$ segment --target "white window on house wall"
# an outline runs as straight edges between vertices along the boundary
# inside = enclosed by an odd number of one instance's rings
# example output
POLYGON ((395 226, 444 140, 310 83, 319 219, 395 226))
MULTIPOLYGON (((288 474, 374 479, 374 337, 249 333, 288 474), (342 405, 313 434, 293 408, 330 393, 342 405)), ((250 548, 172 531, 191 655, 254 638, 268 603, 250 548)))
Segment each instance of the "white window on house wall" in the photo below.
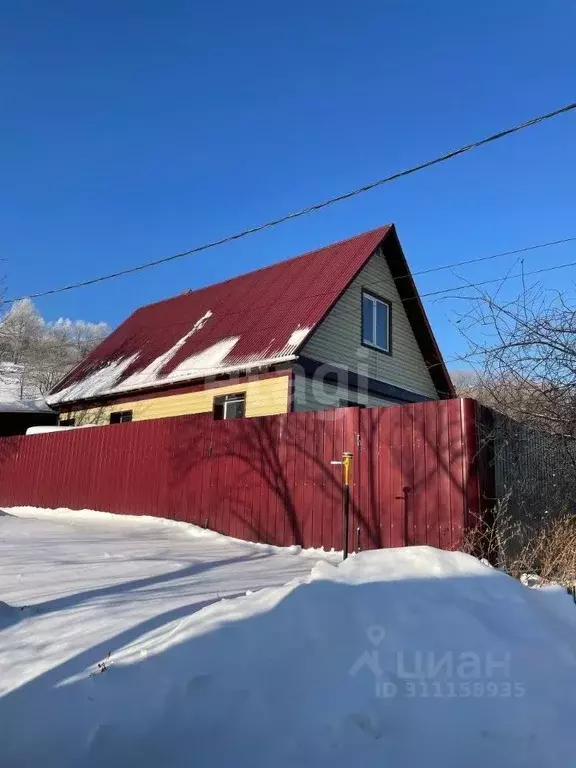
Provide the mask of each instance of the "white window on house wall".
POLYGON ((238 418, 243 418, 245 415, 245 406, 246 398, 245 393, 236 393, 227 395, 215 397, 213 405, 213 415, 215 420, 224 420, 238 418))
POLYGON ((362 291, 362 343, 391 355, 391 304, 387 301, 367 291, 362 291))

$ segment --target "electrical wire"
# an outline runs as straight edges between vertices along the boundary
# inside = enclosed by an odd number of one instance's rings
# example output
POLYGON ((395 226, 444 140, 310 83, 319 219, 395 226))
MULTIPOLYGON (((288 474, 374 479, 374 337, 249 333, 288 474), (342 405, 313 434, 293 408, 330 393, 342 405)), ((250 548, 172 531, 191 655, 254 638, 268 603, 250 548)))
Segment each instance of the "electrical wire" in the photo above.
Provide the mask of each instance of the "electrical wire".
POLYGON ((388 183, 413 174, 461 155, 465 153, 576 109, 576 101, 548 113, 530 119, 520 124, 504 130, 420 164, 369 183, 361 187, 291 213, 257 226, 249 228, 229 236, 218 239, 175 254, 101 276, 59 287, 6 300, 2 303, 9 303, 26 298, 39 298, 80 288, 128 275, 220 246, 277 226, 288 221, 317 211, 334 204, 364 193, 388 183))
MULTIPOLYGON (((477 258, 466 261, 462 261, 412 273, 408 273, 389 279, 375 280, 363 283, 365 288, 374 288, 383 283, 389 283, 390 279, 395 282, 410 276, 419 275, 489 260, 499 257, 518 254, 537 249, 570 242, 576 241, 576 236, 517 249, 477 258)), ((450 298, 444 295, 470 288, 474 288, 490 284, 543 273, 576 266, 576 261, 531 271, 512 275, 508 274, 475 283, 465 282, 461 285, 424 293, 419 293, 415 296, 401 299, 402 304, 412 301, 430 297, 450 298)), ((190 326, 190 320, 186 319, 154 327, 161 330, 178 326, 190 326)), ((334 291, 327 290, 305 296, 308 301, 322 297, 334 291)), ((227 316, 245 314, 246 310, 242 308, 235 310, 226 310, 227 316)), ((259 326, 260 331, 270 330, 276 326, 259 326)))
MULTIPOLYGON (((445 294, 486 285, 549 272, 570 267, 576 267, 576 261, 512 275, 508 274, 501 277, 473 283, 464 283, 463 285, 421 294, 401 300, 402 306, 410 301, 430 297, 451 298, 441 294, 445 294)), ((458 357, 427 365, 430 368, 455 362, 469 360, 473 357, 469 355, 464 357, 458 357)), ((155 326, 155 330, 163 330, 180 325, 190 328, 190 319, 159 326, 155 326)), ((207 367, 187 367, 187 371, 206 371, 207 367)), ((277 326, 259 326, 259 332, 273 329, 277 326)), ((309 299, 318 298, 329 292, 325 292, 305 297, 309 299)), ((245 312, 245 310, 232 310, 226 314, 231 315, 245 312)), ((375 281, 363 285, 367 288, 373 287, 375 281)), ((471 297, 459 297, 469 301, 471 297)), ((251 367, 248 362, 245 367, 251 367)))

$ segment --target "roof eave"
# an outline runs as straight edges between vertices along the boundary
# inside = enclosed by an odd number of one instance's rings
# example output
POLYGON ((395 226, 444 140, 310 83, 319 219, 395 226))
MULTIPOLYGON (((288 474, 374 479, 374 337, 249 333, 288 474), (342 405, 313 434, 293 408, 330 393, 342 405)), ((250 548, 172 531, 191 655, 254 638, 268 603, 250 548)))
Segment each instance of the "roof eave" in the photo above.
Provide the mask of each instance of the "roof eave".
POLYGON ((80 397, 58 400, 53 400, 55 396, 47 398, 47 402, 54 408, 61 410, 73 407, 89 407, 104 400, 112 400, 116 397, 133 397, 136 401, 139 396, 145 396, 151 393, 187 386, 209 381, 217 381, 218 377, 246 371, 246 375, 250 375, 250 371, 254 376, 262 368, 294 362, 297 358, 296 353, 288 356, 267 358, 251 363, 241 363, 216 370, 208 371, 202 375, 179 380, 159 382, 153 386, 142 387, 135 389, 118 389, 99 393, 91 397, 80 397))
POLYGON ((386 246, 384 253, 393 279, 407 316, 437 392, 441 399, 447 399, 455 397, 455 390, 446 367, 438 345, 430 324, 413 277, 411 273, 394 225, 393 224, 383 240, 386 246))

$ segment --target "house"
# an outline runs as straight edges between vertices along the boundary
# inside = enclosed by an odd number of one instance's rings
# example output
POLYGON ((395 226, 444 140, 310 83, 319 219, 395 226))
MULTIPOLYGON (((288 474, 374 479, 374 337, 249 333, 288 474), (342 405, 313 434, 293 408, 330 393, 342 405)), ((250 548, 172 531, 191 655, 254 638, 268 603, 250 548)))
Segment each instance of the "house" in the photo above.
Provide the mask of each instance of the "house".
POLYGON ((22 383, 23 377, 23 366, 8 362, 1 362, 0 367, 0 437, 25 434, 27 429, 34 426, 43 426, 56 425, 58 421, 58 414, 48 406, 37 391, 23 391, 22 383), (23 399, 22 394, 28 396, 23 399))
POLYGON ((47 400, 60 413, 60 425, 101 424, 210 412, 218 419, 260 416, 349 405, 377 406, 453 397, 453 388, 411 276, 394 225, 388 225, 332 245, 207 287, 139 308, 59 383, 47 400))

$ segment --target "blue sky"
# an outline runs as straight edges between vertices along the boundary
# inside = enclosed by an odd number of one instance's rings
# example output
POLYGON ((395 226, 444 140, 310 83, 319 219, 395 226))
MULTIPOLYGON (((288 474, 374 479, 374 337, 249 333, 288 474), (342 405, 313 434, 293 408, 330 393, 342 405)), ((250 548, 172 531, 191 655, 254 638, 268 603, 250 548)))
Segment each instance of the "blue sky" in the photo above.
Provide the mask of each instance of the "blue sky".
MULTIPOLYGON (((257 2, 104 1, 94 3, 26 1, 2 4, 0 30, 0 249, 9 296, 35 292, 154 259, 251 226, 363 184, 574 100, 576 7, 571 0, 484 2, 397 0, 257 2)), ((575 235, 576 116, 568 115, 450 162, 240 242, 133 276, 38 301, 46 318, 65 316, 117 324, 139 305, 253 269, 393 220, 413 270, 575 235)), ((453 321, 467 306, 453 299, 425 304, 446 358, 457 356, 466 348, 453 321)), ((575 245, 527 253, 525 270, 576 260, 575 245)), ((457 271, 469 280, 505 275, 515 262, 511 257, 457 271)), ((458 284, 458 276, 440 271, 417 280, 423 293, 458 284)), ((565 287, 576 277, 573 269, 544 276, 547 287, 565 287)))

